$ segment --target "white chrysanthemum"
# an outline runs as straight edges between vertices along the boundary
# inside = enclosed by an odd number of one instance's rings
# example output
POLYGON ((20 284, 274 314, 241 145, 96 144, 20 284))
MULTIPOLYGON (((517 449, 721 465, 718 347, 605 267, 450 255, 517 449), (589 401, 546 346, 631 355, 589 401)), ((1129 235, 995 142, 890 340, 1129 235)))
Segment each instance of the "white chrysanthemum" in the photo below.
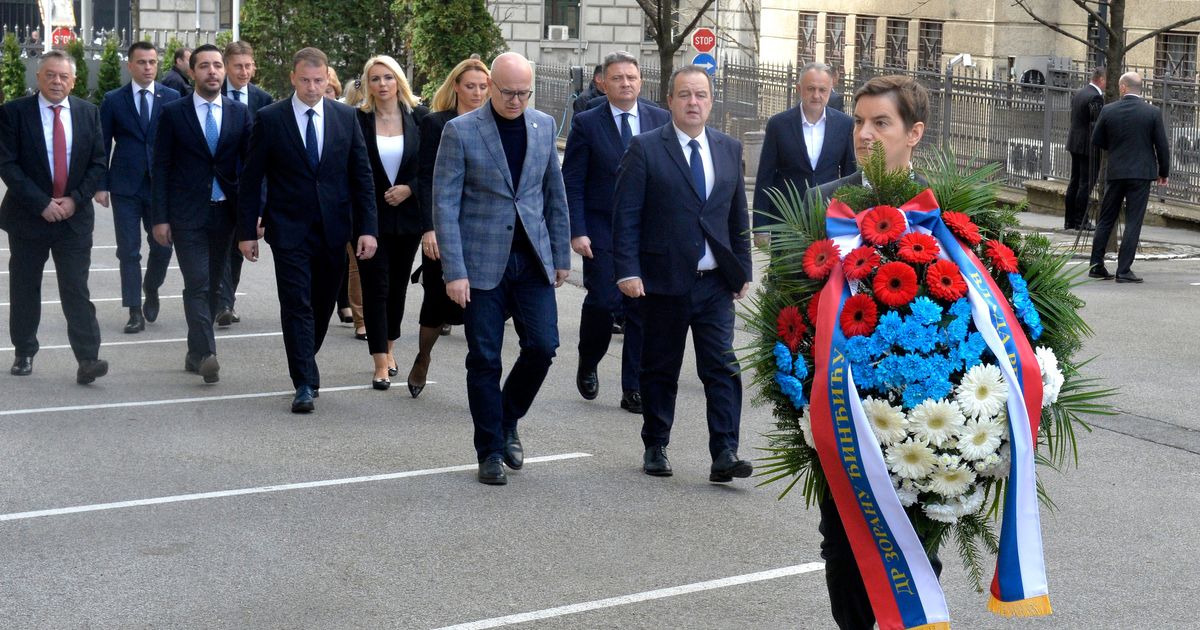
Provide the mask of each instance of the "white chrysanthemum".
POLYGON ((984 458, 973 463, 973 467, 977 473, 983 473, 998 465, 1001 460, 998 453, 993 453, 988 455, 984 458))
POLYGON ((958 522, 958 516, 955 514, 956 510, 955 506, 935 503, 927 503, 921 506, 926 516, 935 521, 952 524, 958 522))
POLYGON ((956 400, 965 415, 972 418, 989 418, 994 416, 1005 407, 1008 397, 1008 387, 999 368, 990 364, 978 364, 966 372, 956 390, 956 400))
POLYGON ((987 419, 968 421, 961 430, 957 443, 957 447, 963 458, 972 461, 981 460, 994 453, 999 448, 1004 431, 1004 427, 996 421, 987 419))
POLYGON ((969 495, 963 495, 958 497, 954 505, 956 516, 960 517, 966 515, 973 514, 979 510, 983 503, 985 493, 980 488, 976 488, 974 492, 969 495))
POLYGON ((940 401, 926 400, 913 409, 908 416, 909 422, 909 430, 918 438, 926 441, 934 446, 939 447, 957 436, 959 430, 966 421, 958 406, 944 400, 940 401))
POLYGON ((885 460, 890 470, 901 478, 916 480, 922 479, 935 469, 937 465, 937 459, 933 450, 926 441, 909 438, 903 442, 892 446, 886 450, 885 460))
POLYGON ((1058 398, 1065 379, 1058 363, 1057 358, 1052 349, 1040 345, 1035 351, 1041 373, 1043 386, 1043 399, 1042 406, 1046 407, 1055 402, 1058 398))
POLYGON ((1010 470, 1011 460, 1010 449, 1007 444, 1002 444, 995 456, 990 456, 983 461, 989 464, 981 470, 976 468, 977 471, 981 476, 1000 479, 1008 477, 1010 470))
POLYGON ((925 485, 925 489, 947 498, 959 497, 970 488, 976 477, 975 473, 967 467, 959 466, 946 467, 940 465, 930 476, 928 481, 925 485))
POLYGON ((900 408, 890 405, 887 400, 882 400, 869 397, 863 401, 863 409, 881 446, 889 446, 904 439, 907 435, 907 419, 900 408))
POLYGON ((810 406, 805 404, 799 422, 804 442, 809 446, 815 448, 815 443, 813 437, 811 423, 810 406))
POLYGON ((915 486, 911 480, 905 480, 898 484, 895 483, 897 479, 893 478, 893 482, 896 486, 896 494, 902 506, 909 507, 916 503, 919 498, 919 491, 915 486))

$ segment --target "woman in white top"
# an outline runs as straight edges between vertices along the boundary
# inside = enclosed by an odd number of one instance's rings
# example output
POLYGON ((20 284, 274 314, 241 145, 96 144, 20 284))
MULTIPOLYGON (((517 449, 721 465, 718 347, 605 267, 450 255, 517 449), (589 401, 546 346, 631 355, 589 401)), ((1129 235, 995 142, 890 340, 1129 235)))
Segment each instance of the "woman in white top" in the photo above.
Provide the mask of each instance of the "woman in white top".
POLYGON ((374 363, 373 388, 386 391, 397 370, 393 352, 394 341, 399 337, 408 282, 423 231, 423 222, 415 194, 417 156, 420 140, 419 125, 429 110, 418 104, 398 63, 389 55, 374 56, 365 63, 361 80, 366 92, 358 117, 373 169, 379 229, 378 248, 374 257, 360 262, 360 277, 363 289, 363 309, 369 349, 374 363))

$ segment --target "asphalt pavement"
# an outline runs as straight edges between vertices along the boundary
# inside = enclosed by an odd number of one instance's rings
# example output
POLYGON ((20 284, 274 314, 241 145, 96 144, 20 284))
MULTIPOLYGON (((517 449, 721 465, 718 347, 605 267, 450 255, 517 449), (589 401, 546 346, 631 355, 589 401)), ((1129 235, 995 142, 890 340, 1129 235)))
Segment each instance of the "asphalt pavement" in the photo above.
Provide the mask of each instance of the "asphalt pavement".
MULTIPOLYGON (((183 371, 185 333, 177 269, 167 275, 161 316, 141 334, 125 335, 110 211, 99 209, 91 284, 111 373, 90 386, 77 386, 59 304, 45 303, 34 375, 0 378, 0 628, 676 628, 721 629, 830 628, 815 513, 797 496, 777 500, 778 487, 709 484, 702 390, 690 356, 684 364, 671 457, 676 476, 656 479, 641 474, 640 419, 619 409, 619 336, 600 368, 601 396, 584 402, 574 388, 581 288, 570 284, 558 290, 561 343, 557 359, 521 431, 530 462, 502 488, 477 484, 463 369, 466 347, 461 328, 438 341, 426 391, 414 401, 400 382, 412 361, 421 287, 412 287, 396 357, 402 372, 389 392, 370 390, 371 359, 352 329, 335 323, 318 358, 324 383, 315 414, 293 416, 270 256, 245 267, 238 306, 243 322, 217 332, 222 381, 212 386, 183 371)), ((1013 622, 986 613, 986 597, 970 590, 952 549, 946 549, 943 580, 955 628, 1191 628, 1200 588, 1200 532, 1194 517, 1200 498, 1200 400, 1196 385, 1200 345, 1194 324, 1200 289, 1198 233, 1147 227, 1145 240, 1169 244, 1174 255, 1136 263, 1145 285, 1084 281, 1079 288, 1094 335, 1083 354, 1097 356, 1088 371, 1119 387, 1118 415, 1096 420, 1094 432, 1080 435, 1079 468, 1042 476, 1059 509, 1042 511, 1053 617, 1013 622)), ((773 419, 746 394, 742 455, 757 458, 773 419)), ((0 360, 9 361, 7 272, 0 272, 0 360)), ((1028 229, 1048 229, 1061 219, 1025 215, 1028 229)), ((57 300, 53 274, 46 274, 43 300, 57 300)), ((506 364, 517 356, 516 335, 508 329, 506 364)))

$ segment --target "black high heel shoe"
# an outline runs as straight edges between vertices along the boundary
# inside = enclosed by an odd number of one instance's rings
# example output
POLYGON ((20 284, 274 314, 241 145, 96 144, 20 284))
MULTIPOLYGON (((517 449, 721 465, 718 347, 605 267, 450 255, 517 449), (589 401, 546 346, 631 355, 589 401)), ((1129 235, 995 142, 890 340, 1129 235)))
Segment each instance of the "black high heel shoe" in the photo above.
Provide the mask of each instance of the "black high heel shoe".
POLYGON ((385 378, 380 379, 374 379, 372 382, 372 387, 377 390, 388 390, 391 384, 389 379, 385 378))
POLYGON ((407 386, 411 395, 414 399, 418 397, 423 390, 427 382, 427 374, 431 359, 429 354, 418 353, 407 379, 407 386), (413 382, 419 380, 419 383, 413 382))

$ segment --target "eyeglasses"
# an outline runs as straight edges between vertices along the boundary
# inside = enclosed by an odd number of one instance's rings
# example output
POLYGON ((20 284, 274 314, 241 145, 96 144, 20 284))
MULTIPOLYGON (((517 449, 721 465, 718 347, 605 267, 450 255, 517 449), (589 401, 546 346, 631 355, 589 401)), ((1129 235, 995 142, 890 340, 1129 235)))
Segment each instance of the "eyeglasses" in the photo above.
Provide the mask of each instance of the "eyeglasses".
POLYGON ((515 98, 522 102, 528 101, 529 98, 533 95, 534 91, 532 90, 525 90, 521 91, 502 89, 504 88, 497 88, 505 101, 510 101, 515 98))

